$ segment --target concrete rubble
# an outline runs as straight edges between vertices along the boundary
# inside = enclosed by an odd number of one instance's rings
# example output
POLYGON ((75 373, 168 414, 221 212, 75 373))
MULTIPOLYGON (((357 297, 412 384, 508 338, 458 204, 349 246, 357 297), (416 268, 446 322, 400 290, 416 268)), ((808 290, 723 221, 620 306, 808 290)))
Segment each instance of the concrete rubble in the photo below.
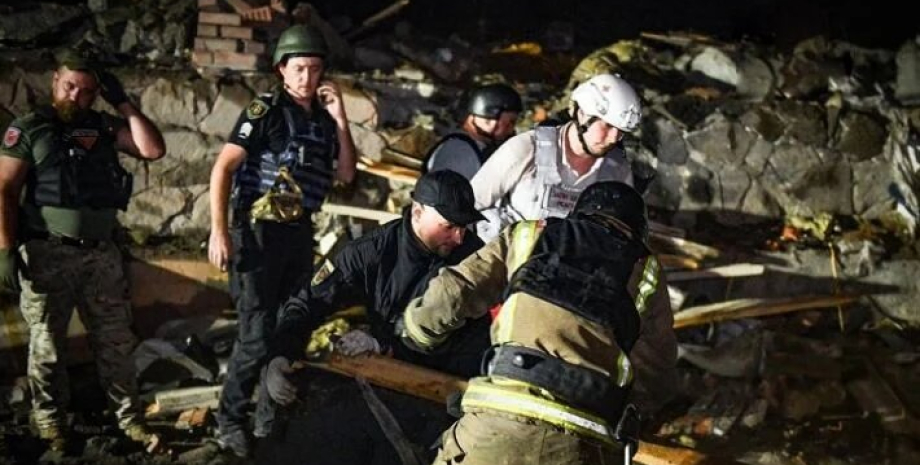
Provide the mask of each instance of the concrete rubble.
MULTIPOLYGON (((454 125, 466 86, 473 82, 508 81, 523 94, 525 105, 519 131, 546 120, 564 120, 568 95, 577 83, 598 72, 618 72, 639 89, 647 106, 642 128, 625 146, 637 171, 650 174, 647 196, 655 222, 669 228, 655 249, 672 257, 674 272, 701 272, 670 282, 676 314, 722 305, 711 319, 680 328, 680 394, 646 428, 661 439, 753 464, 912 463, 920 449, 920 363, 917 225, 920 213, 920 35, 888 51, 815 36, 786 49, 746 40, 730 43, 694 33, 645 33, 593 50, 579 50, 571 23, 554 22, 539 43, 483 44, 457 37, 431 37, 404 23, 380 28, 383 18, 325 18, 304 2, 287 15, 279 2, 197 0, 113 2, 91 0, 84 6, 40 2, 0 14, 0 124, 4 126, 48 95, 50 52, 71 43, 89 44, 105 54, 132 97, 163 131, 169 153, 161 163, 126 162, 135 177, 135 196, 123 217, 136 286, 156 285, 158 292, 136 288, 133 300, 143 342, 134 355, 150 421, 164 435, 165 453, 150 457, 125 445, 100 416, 104 399, 99 399, 80 328, 72 329, 74 384, 74 428, 87 439, 82 459, 111 463, 226 463, 212 443, 213 413, 235 331, 224 277, 208 266, 202 246, 209 229, 208 181, 211 164, 241 110, 259 93, 270 91, 276 81, 263 62, 273 36, 282 25, 308 21, 330 31, 336 65, 331 77, 341 84, 363 171, 352 188, 334 191, 327 202, 334 213, 316 213, 317 235, 324 256, 402 210, 427 149, 454 125), (757 265, 757 272, 731 276, 705 270, 736 264, 757 265), (249 61, 222 64, 216 56, 232 52, 249 61), (262 30, 251 25, 266 6, 271 16, 262 30), (832 304, 811 297, 849 298, 832 304)), ((25 333, 13 302, 3 302, 0 359, 0 463, 37 463, 44 452, 28 429, 28 389, 23 379, 25 333)))

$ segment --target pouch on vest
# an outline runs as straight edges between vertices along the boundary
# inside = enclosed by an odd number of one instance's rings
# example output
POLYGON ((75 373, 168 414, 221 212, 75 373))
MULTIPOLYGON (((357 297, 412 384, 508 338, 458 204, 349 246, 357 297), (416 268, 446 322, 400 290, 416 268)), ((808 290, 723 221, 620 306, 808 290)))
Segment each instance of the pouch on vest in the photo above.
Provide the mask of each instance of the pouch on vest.
POLYGON ((253 222, 257 220, 279 222, 290 222, 300 219, 303 215, 303 193, 299 186, 290 173, 287 167, 282 167, 271 188, 253 203, 250 210, 250 215, 253 222))

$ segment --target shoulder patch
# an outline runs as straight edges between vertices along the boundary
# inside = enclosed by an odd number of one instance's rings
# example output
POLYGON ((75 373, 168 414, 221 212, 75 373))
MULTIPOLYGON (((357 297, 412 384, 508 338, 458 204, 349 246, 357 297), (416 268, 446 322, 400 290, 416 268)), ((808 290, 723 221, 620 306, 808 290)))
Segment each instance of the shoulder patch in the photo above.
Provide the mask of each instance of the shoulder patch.
POLYGON ((335 271, 335 267, 330 260, 326 260, 321 268, 315 273, 311 282, 311 286, 316 286, 321 284, 335 271))
POLYGON ((256 119, 260 118, 265 115, 270 107, 265 102, 258 98, 250 103, 246 110, 246 114, 247 118, 252 119, 256 119))
POLYGON ((10 126, 6 131, 3 138, 3 147, 7 148, 11 148, 18 144, 22 132, 20 128, 10 126))

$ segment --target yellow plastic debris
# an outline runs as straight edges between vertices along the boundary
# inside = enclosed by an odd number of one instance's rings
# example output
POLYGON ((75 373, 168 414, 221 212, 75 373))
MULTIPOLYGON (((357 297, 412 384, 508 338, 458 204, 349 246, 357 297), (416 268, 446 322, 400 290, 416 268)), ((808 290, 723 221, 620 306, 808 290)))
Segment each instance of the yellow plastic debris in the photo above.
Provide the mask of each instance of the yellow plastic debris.
POLYGON ((366 316, 366 308, 363 306, 354 306, 339 311, 327 318, 326 322, 313 332, 304 351, 308 359, 315 359, 321 357, 332 350, 332 346, 334 339, 343 335, 355 327, 359 321, 363 320, 366 316))
POLYGON ((512 44, 502 48, 496 48, 492 50, 492 53, 497 54, 520 54, 536 56, 542 54, 542 47, 537 42, 523 42, 512 44))

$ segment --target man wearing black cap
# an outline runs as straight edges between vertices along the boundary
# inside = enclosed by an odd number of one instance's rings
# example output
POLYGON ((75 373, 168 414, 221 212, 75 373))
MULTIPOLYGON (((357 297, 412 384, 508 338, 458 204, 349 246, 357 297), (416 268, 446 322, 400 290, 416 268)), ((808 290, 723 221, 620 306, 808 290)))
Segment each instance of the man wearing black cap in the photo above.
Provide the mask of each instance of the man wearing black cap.
MULTIPOLYGON (((264 377, 271 399, 284 406, 296 399, 296 388, 286 375, 291 373, 290 361, 302 359, 309 335, 330 315, 336 311, 354 306, 366 306, 370 331, 352 330, 337 342, 337 350, 349 356, 367 352, 391 352, 395 358, 468 377, 477 374, 482 352, 488 345, 488 324, 486 320, 469 324, 447 349, 435 355, 423 355, 406 348, 394 336, 394 325, 411 299, 423 293, 429 280, 442 268, 457 264, 484 244, 467 228, 483 218, 474 207, 474 196, 468 180, 453 171, 439 171, 424 175, 414 188, 412 205, 406 208, 402 218, 388 223, 370 234, 352 242, 317 272, 310 286, 305 286, 282 307, 274 339, 274 355, 264 377)), ((379 430, 371 419, 371 438, 362 441, 338 437, 335 444, 324 444, 311 431, 303 441, 322 443, 321 452, 300 443, 303 448, 311 448, 311 463, 389 463, 384 456, 392 457, 394 463, 399 463, 396 452, 385 440, 374 443, 373 437, 379 430)), ((324 426, 322 434, 327 434, 330 427, 324 426)))

